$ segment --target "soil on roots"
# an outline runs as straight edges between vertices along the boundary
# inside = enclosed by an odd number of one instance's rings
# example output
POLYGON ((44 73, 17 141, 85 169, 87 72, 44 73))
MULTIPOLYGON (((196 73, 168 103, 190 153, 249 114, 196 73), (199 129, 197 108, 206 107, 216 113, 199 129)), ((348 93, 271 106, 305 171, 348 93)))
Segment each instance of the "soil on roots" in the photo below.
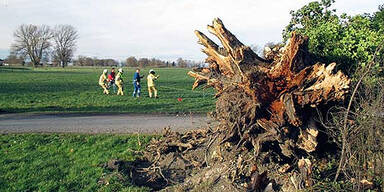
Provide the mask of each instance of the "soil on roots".
MULTIPOLYGON (((274 151, 279 147, 272 142, 263 147, 263 151, 257 156, 250 150, 243 146, 239 147, 230 142, 226 142, 222 143, 226 136, 226 131, 220 129, 220 124, 213 130, 212 128, 200 129, 181 133, 175 132, 165 129, 161 138, 152 140, 144 152, 136 152, 142 154, 142 158, 129 162, 116 160, 112 160, 103 166, 109 169, 115 170, 120 174, 129 178, 129 182, 137 186, 143 186, 148 187, 155 191, 250 191, 264 190, 267 187, 271 190, 281 190, 283 186, 289 190, 293 190, 294 186, 287 185, 287 179, 291 177, 298 178, 300 174, 293 165, 288 164, 294 162, 292 159, 284 159, 274 151)), ((300 185, 299 179, 297 184, 300 185)))
POLYGON ((244 45, 231 33, 224 26, 220 19, 214 19, 212 26, 208 26, 208 30, 219 38, 223 47, 219 46, 199 31, 195 31, 200 43, 204 46, 203 52, 208 55, 207 60, 209 67, 191 71, 187 74, 195 78, 194 88, 204 84, 216 89, 216 109, 211 116, 217 120, 218 124, 207 128, 180 133, 165 129, 162 138, 152 140, 143 153, 143 161, 148 162, 147 166, 134 168, 128 171, 131 178, 144 178, 148 179, 147 185, 155 185, 154 190, 177 191, 297 191, 313 185, 312 178, 312 169, 317 160, 316 155, 321 147, 328 142, 320 138, 326 130, 314 120, 317 108, 332 102, 341 102, 348 91, 350 79, 341 72, 335 70, 336 63, 326 64, 308 62, 308 38, 293 33, 286 46, 274 51, 270 60, 263 59, 255 54, 249 47, 244 45))

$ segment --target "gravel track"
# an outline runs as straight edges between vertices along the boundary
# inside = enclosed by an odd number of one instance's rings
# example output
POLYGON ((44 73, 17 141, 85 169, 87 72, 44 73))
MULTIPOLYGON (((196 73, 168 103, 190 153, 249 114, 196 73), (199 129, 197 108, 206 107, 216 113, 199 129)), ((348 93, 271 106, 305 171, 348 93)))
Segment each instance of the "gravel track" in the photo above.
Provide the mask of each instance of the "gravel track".
POLYGON ((0 134, 9 133, 86 133, 90 134, 101 133, 143 133, 147 134, 160 133, 164 127, 171 127, 172 130, 178 131, 182 131, 199 128, 200 127, 206 127, 209 120, 206 115, 200 114, 174 115, 150 114, 59 114, 39 114, 23 113, 21 114, 0 114, 0 134))

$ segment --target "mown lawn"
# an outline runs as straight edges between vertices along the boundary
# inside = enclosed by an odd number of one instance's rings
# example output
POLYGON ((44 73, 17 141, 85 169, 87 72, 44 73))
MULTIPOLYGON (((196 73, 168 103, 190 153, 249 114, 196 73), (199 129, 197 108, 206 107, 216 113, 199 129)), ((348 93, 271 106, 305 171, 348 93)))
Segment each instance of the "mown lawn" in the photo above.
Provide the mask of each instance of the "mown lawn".
POLYGON ((8 135, 0 135, 0 191, 147 191, 150 189, 132 186, 128 180, 122 181, 116 178, 110 178, 108 185, 97 183, 103 174, 109 174, 108 170, 101 165, 111 159, 117 159, 130 161, 136 158, 131 150, 142 150, 145 144, 149 142, 152 136, 140 136, 141 146, 138 145, 138 140, 137 135, 82 135, 60 134, 12 134, 8 135))
MULTIPOLYGON (((132 80, 134 69, 130 68, 124 68, 125 92, 125 96, 109 95, 103 95, 102 90, 98 85, 98 80, 103 68, 81 68, 69 67, 64 69, 60 68, 22 68, 0 67, 0 112, 6 113, 11 112, 95 112, 99 113, 108 112, 156 113, 179 113, 190 112, 201 113, 210 111, 214 108, 213 89, 207 89, 205 90, 199 89, 192 91, 193 78, 186 75, 188 69, 172 68, 167 68, 155 69, 160 78, 157 82, 157 86, 159 91, 159 99, 154 99, 148 98, 145 79, 142 85, 142 97, 138 99, 131 96, 133 91, 132 80), (182 98, 181 102, 176 98, 182 98)), ((141 73, 147 75, 149 69, 143 69, 141 73)))

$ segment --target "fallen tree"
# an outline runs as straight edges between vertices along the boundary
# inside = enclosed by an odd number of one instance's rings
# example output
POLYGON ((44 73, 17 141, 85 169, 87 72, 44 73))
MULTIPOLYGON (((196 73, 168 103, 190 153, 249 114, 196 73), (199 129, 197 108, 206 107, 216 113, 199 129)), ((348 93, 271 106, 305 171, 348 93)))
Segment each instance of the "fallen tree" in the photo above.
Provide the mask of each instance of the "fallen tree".
POLYGON ((311 179, 313 154, 325 143, 319 137, 324 130, 314 118, 323 108, 343 100, 345 95, 348 91, 350 79, 341 72, 335 70, 336 64, 332 63, 327 65, 311 60, 307 47, 308 39, 294 33, 285 46, 272 48, 267 52, 264 59, 257 55, 249 47, 244 45, 230 32, 226 29, 220 19, 215 19, 212 25, 208 25, 208 31, 214 35, 220 40, 222 47, 211 40, 205 35, 199 31, 195 31, 200 43, 205 47, 201 50, 208 56, 206 60, 210 67, 197 69, 188 73, 191 77, 195 78, 193 89, 202 85, 216 89, 216 109, 211 115, 219 122, 213 127, 181 133, 176 133, 167 129, 162 138, 152 141, 144 153, 148 166, 139 168, 133 166, 129 169, 130 173, 142 173, 140 183, 132 177, 133 182, 138 184, 152 182, 156 183, 156 190, 169 186, 165 190, 221 190, 222 186, 226 191, 277 189, 287 191, 292 191, 313 185, 311 179))
POLYGON ((249 47, 245 46, 233 35, 227 30, 219 19, 215 19, 212 26, 208 26, 208 31, 218 37, 224 47, 220 47, 201 32, 195 31, 200 43, 205 47, 202 51, 208 55, 206 61, 210 67, 197 72, 189 72, 188 74, 196 79, 192 89, 204 84, 214 87, 217 92, 216 117, 227 131, 224 141, 238 141, 237 146, 252 144, 256 154, 261 150, 261 144, 273 140, 278 141, 285 156, 289 157, 294 154, 293 149, 298 148, 312 153, 318 144, 316 140, 318 131, 311 121, 311 114, 307 114, 306 108, 313 108, 331 101, 342 101, 348 90, 350 81, 341 71, 335 72, 335 62, 327 65, 310 61, 307 45, 308 39, 294 33, 285 47, 267 53, 267 59, 263 59, 253 52, 249 47))

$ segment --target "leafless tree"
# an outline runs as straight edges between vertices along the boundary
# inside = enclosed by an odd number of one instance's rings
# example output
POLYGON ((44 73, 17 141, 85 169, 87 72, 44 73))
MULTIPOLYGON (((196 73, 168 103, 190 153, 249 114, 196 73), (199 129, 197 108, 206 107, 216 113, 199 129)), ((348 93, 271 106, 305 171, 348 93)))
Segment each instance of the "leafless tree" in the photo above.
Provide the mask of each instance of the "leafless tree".
POLYGON ((49 26, 43 25, 39 26, 30 24, 26 25, 23 24, 18 27, 14 33, 15 43, 11 47, 12 51, 20 55, 28 55, 34 67, 40 64, 42 58, 45 52, 49 49, 50 45, 50 40, 53 36, 49 26))
POLYGON ((126 65, 130 67, 137 67, 138 66, 138 62, 136 58, 132 56, 130 58, 129 56, 126 60, 126 65))
POLYGON ((7 63, 11 65, 14 64, 22 64, 23 66, 25 58, 21 55, 19 55, 19 56, 11 52, 7 57, 5 60, 5 63, 7 63))
POLYGON ((178 67, 185 68, 187 67, 187 62, 181 58, 178 58, 176 62, 178 67))
POLYGON ((78 34, 76 30, 73 26, 69 25, 56 25, 53 31, 54 47, 54 56, 55 60, 57 60, 63 68, 68 64, 71 60, 76 47, 76 42, 78 38, 78 34))
POLYGON ((147 67, 149 66, 150 60, 147 58, 141 58, 137 61, 138 67, 142 68, 147 67))

